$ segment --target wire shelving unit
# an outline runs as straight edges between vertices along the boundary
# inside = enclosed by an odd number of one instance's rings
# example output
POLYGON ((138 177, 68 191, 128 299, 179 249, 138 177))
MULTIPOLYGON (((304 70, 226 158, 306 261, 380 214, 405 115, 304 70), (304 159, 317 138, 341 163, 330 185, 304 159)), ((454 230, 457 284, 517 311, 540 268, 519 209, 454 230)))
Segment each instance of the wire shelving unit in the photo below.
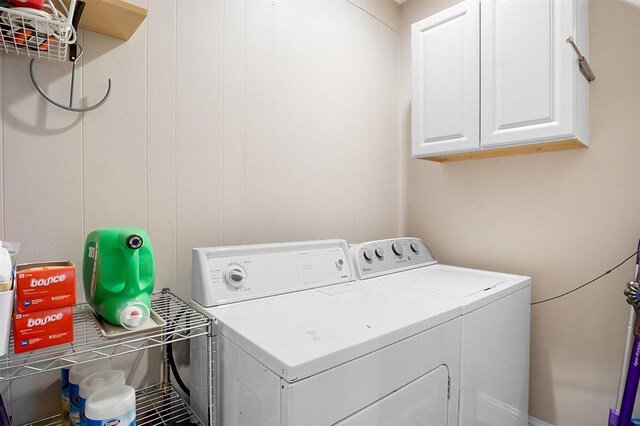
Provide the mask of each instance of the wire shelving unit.
MULTIPOLYGON (((62 368, 70 368, 79 364, 159 347, 163 349, 163 376, 162 383, 136 390, 137 425, 148 425, 184 423, 202 424, 176 390, 172 387, 167 362, 166 345, 202 336, 211 337, 214 322, 166 289, 161 292, 152 294, 151 307, 166 323, 163 327, 115 339, 104 337, 101 333, 93 313, 89 305, 81 304, 74 306, 74 342, 21 354, 15 354, 13 336, 8 354, 0 358, 0 382, 9 381, 62 368)), ((30 423, 36 425, 62 425, 62 418, 58 415, 30 423)))

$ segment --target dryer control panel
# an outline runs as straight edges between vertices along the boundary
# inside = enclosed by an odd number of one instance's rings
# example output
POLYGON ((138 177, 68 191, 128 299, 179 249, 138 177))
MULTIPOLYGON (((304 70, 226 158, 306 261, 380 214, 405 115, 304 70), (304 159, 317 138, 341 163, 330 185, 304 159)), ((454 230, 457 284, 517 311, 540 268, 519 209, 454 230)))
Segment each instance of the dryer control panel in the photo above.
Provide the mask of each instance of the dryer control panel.
POLYGON ((435 256, 429 246, 423 241, 417 238, 403 237, 405 238, 399 238, 367 242, 351 246, 350 250, 354 265, 359 279, 365 279, 388 274, 430 265, 437 263, 435 256))
POLYGON ((194 248, 192 256, 192 299, 204 307, 209 307, 307 289, 352 281, 356 278, 351 264, 348 246, 345 240, 323 240, 317 241, 203 248, 194 248))

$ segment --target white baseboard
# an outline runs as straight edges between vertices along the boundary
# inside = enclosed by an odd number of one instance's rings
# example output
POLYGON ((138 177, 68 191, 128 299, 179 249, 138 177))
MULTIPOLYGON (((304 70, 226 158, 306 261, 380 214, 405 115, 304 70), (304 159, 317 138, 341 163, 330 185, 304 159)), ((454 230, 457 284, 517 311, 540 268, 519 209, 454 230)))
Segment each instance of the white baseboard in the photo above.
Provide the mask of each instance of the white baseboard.
POLYGON ((529 415, 528 424, 530 426, 555 426, 553 425, 545 422, 530 416, 529 415))
POLYGON ((521 411, 499 400, 480 392, 476 402, 476 420, 478 420, 478 424, 496 425, 511 424, 521 424, 526 421, 529 426, 554 426, 554 425, 530 416, 525 411, 521 411))

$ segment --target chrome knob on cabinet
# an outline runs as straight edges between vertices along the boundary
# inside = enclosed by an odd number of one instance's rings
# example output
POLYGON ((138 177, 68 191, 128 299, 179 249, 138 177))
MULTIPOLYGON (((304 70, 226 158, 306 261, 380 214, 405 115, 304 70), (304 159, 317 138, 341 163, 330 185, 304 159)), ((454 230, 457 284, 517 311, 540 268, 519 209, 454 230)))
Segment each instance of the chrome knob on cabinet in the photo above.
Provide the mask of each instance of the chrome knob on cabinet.
POLYGON ((384 250, 381 248, 379 247, 375 249, 375 255, 380 259, 382 259, 384 256, 384 250))
POLYGON ((373 257, 373 252, 369 249, 365 249, 363 252, 363 254, 364 258, 368 261, 372 261, 373 257))
POLYGON ((245 280, 246 282, 247 276, 246 272, 240 265, 234 265, 224 272, 224 280, 226 284, 235 289, 239 289, 243 287, 245 280))
POLYGON ((416 242, 412 242, 410 245, 411 250, 416 254, 418 254, 419 250, 419 246, 418 245, 416 242))
POLYGON ((402 256, 403 254, 403 249, 400 243, 392 243, 391 247, 394 254, 395 254, 398 256, 402 256))

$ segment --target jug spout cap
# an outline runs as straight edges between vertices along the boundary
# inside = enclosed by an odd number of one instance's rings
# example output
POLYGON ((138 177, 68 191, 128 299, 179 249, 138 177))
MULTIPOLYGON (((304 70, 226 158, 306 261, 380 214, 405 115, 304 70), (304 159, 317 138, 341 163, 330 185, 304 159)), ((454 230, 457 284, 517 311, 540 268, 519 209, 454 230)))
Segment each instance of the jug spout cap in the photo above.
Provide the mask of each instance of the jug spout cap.
POLYGON ((145 304, 137 300, 129 301, 124 303, 120 315, 120 322, 123 327, 127 329, 135 329, 143 325, 150 318, 150 310, 145 304))
POLYGON ((142 247, 144 243, 142 236, 136 233, 132 233, 130 232, 122 232, 119 234, 119 238, 124 244, 128 248, 132 250, 136 250, 142 247))

